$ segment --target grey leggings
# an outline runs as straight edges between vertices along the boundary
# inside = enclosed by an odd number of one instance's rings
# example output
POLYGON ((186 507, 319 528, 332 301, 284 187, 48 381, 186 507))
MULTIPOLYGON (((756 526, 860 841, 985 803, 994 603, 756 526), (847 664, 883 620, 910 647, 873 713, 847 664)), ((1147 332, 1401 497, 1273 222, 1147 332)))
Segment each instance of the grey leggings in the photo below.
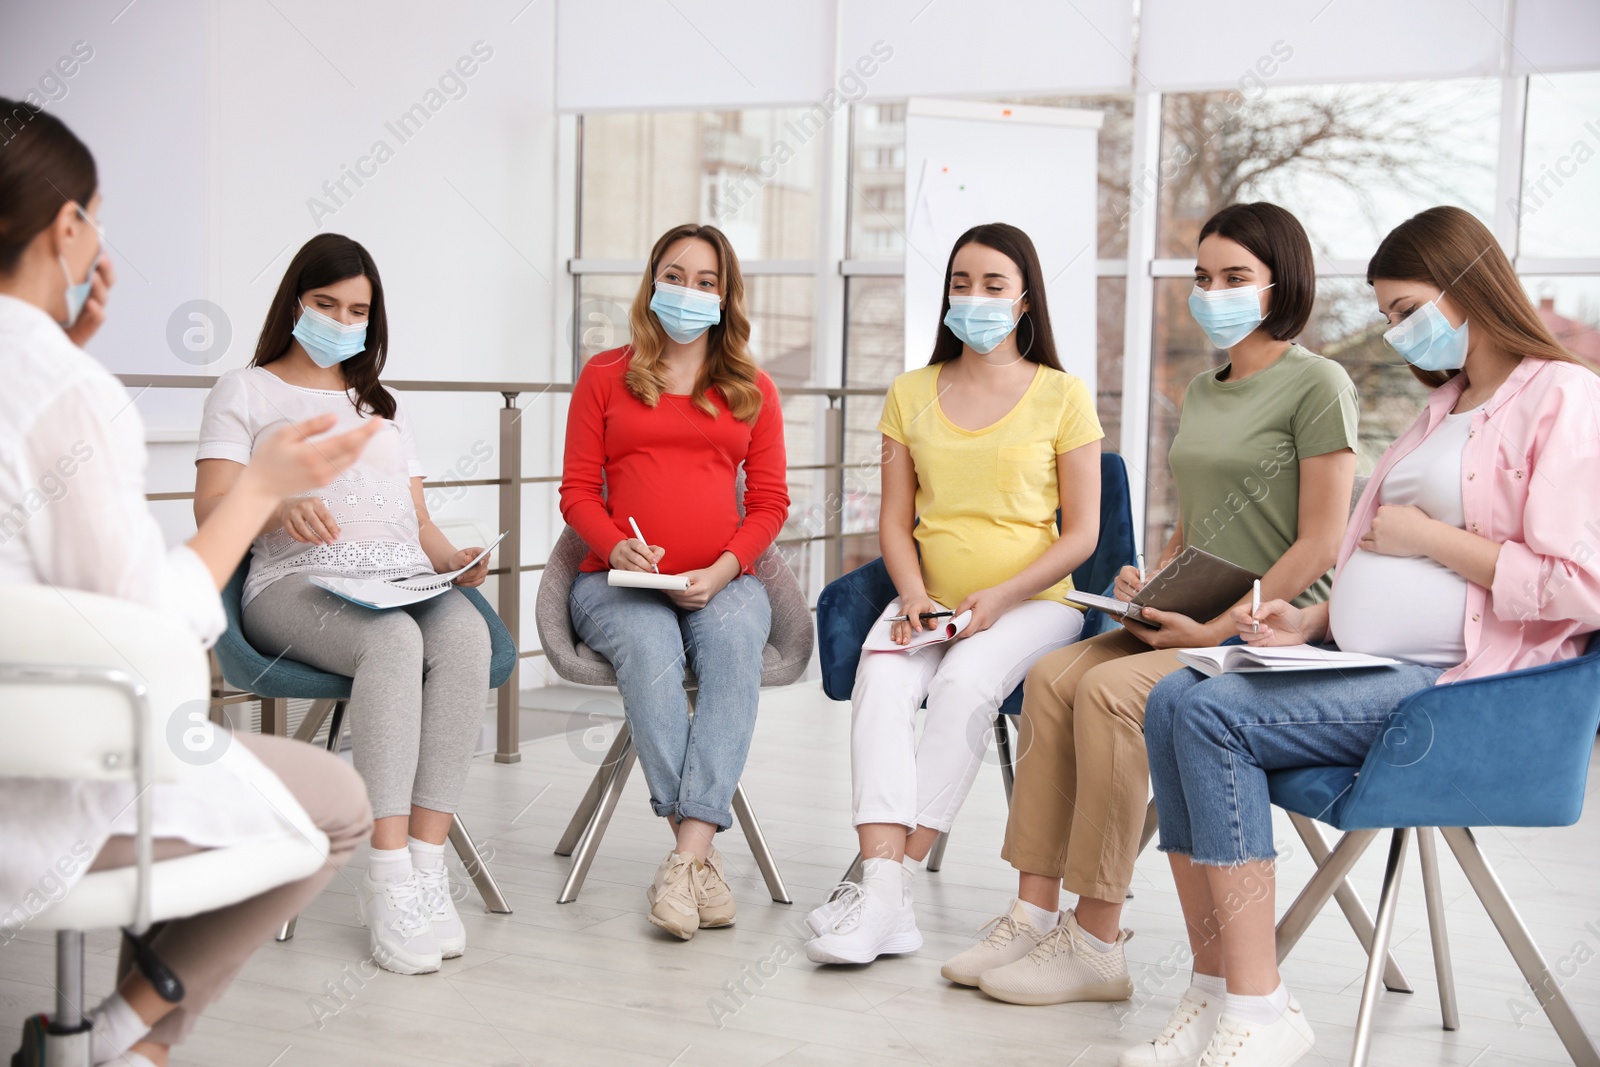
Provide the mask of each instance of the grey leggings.
POLYGON ((348 709, 355 766, 365 781, 376 819, 408 814, 412 805, 453 814, 461 793, 487 701, 491 648, 487 626, 472 604, 456 590, 409 607, 376 611, 356 606, 292 574, 270 584, 243 609, 243 628, 250 643, 267 656, 281 656, 354 679, 348 709))

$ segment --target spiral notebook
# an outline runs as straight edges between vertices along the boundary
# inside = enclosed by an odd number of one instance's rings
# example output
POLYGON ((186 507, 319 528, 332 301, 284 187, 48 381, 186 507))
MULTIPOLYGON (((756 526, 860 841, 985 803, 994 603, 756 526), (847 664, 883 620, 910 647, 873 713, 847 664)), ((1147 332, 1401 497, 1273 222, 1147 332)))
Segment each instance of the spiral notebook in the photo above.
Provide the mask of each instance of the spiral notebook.
POLYGON ((430 573, 392 580, 316 575, 308 577, 310 582, 350 602, 372 610, 384 610, 412 605, 441 595, 451 589, 455 579, 486 557, 508 535, 504 532, 483 549, 465 566, 447 573, 430 573))

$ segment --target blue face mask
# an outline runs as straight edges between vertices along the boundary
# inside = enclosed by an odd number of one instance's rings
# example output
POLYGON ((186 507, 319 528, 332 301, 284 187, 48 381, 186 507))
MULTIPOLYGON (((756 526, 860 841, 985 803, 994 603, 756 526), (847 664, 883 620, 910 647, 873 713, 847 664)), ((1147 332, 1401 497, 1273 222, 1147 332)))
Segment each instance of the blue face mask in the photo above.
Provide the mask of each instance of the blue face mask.
POLYGON ((302 313, 297 320, 292 332, 315 364, 324 368, 331 367, 363 351, 366 346, 367 321, 346 325, 312 308, 301 305, 302 313))
MULTIPOLYGON (((64 255, 59 255, 58 259, 67 282, 65 293, 67 316, 64 325, 69 329, 75 325, 91 293, 93 280, 96 268, 103 251, 102 247, 98 249, 89 266, 86 278, 82 283, 74 282, 67 262, 64 255)), ((76 212, 91 226, 96 225, 80 205, 76 212)))
POLYGON ((952 296, 943 322, 962 343, 980 354, 988 354, 1001 344, 1016 327, 1017 321, 1012 314, 1012 307, 1025 296, 1025 292, 1015 299, 967 296, 952 296))
POLYGON ((1468 345, 1468 322, 1464 321, 1459 328, 1452 327, 1437 306, 1436 299, 1420 307, 1405 319, 1384 333, 1384 338, 1406 361, 1420 370, 1436 372, 1458 370, 1464 366, 1468 345))
POLYGON ((721 321, 720 295, 657 281, 649 306, 655 314, 663 329, 672 340, 681 344, 692 342, 721 321))
POLYGON ((1254 331, 1264 318, 1260 305, 1259 293, 1273 287, 1244 286, 1206 291, 1197 285, 1190 294, 1188 304, 1192 315, 1213 345, 1219 349, 1230 349, 1254 331))

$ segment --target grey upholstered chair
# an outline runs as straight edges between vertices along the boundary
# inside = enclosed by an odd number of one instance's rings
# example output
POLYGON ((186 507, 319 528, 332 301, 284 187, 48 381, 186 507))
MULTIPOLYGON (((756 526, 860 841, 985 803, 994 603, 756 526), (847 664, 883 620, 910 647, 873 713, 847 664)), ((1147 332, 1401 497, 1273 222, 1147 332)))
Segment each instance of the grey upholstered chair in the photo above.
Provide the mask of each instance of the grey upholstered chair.
MULTIPOLYGON (((617 678, 609 661, 579 641, 569 617, 569 595, 578 567, 589 548, 571 527, 564 529, 547 561, 536 603, 536 624, 547 661, 560 677, 574 684, 615 687, 617 678)), ((753 570, 767 591, 771 609, 771 628, 763 656, 762 687, 786 685, 798 680, 808 666, 814 646, 812 618, 806 600, 789 566, 773 548, 759 557, 753 570)), ((626 718, 556 848, 557 855, 574 856, 571 871, 557 899, 562 904, 576 899, 637 757, 626 718)), ((792 902, 741 783, 733 798, 732 807, 775 902, 792 902)), ((692 671, 686 671, 685 683, 692 713, 696 684, 692 671)))

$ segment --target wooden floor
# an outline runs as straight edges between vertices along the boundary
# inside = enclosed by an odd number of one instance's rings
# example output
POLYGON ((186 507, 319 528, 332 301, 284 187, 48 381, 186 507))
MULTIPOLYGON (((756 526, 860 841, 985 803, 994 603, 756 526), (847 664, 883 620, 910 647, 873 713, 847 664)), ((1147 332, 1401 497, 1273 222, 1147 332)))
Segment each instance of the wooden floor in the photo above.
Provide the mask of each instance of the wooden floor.
MULTIPOLYGON (((1003 1004, 945 982, 937 971, 1015 893, 1014 874, 997 856, 1005 810, 998 769, 985 767, 956 827, 942 872, 920 875, 914 892, 926 945, 920 953, 859 968, 818 968, 803 958, 799 924, 839 877, 855 851, 849 824, 848 705, 827 702, 814 683, 767 694, 744 781, 796 902, 774 906, 737 830, 721 838, 740 910, 737 925, 678 943, 645 922, 643 890, 670 843, 636 770, 579 903, 554 903, 568 863, 551 852, 605 745, 592 694, 550 693, 551 706, 572 710, 573 731, 530 742, 519 765, 475 762, 462 810, 516 912, 509 916, 482 915, 475 895, 464 909, 471 947, 432 976, 371 975, 366 932, 356 922, 351 883, 342 877, 304 914, 293 942, 264 946, 173 1061, 210 1067, 354 1067, 401 1064, 503 1065, 1024 1064, 1082 1067, 1113 1064, 1120 1049, 1157 1029, 1186 983, 1178 906, 1162 858, 1152 850, 1141 858, 1125 923, 1138 932, 1127 947, 1138 993, 1130 1004, 1027 1008, 1003 1004)), ((1459 1032, 1440 1031, 1432 960, 1413 849, 1393 949, 1416 991, 1382 996, 1371 1063, 1391 1067, 1569 1063, 1446 847, 1440 848, 1462 1022, 1459 1032)), ((1591 1034, 1600 1029, 1600 804, 1590 803, 1581 825, 1559 831, 1482 830, 1480 841, 1591 1034)), ((1319 1046, 1307 1065, 1347 1061, 1365 958, 1336 909, 1329 907, 1283 968, 1315 1028, 1319 1046)), ((0 951, 0 1027, 10 1041, 24 1015, 50 1006, 53 951, 48 937, 27 932, 0 951)), ((1312 866, 1280 813, 1281 905, 1303 884, 1312 866)), ((115 939, 92 937, 88 981, 95 1000, 109 990, 115 939)), ((1380 844, 1362 861, 1354 881, 1374 911, 1384 849, 1380 844)))

